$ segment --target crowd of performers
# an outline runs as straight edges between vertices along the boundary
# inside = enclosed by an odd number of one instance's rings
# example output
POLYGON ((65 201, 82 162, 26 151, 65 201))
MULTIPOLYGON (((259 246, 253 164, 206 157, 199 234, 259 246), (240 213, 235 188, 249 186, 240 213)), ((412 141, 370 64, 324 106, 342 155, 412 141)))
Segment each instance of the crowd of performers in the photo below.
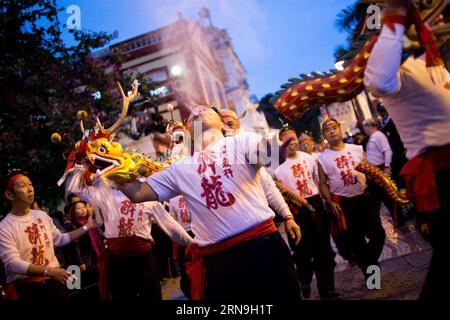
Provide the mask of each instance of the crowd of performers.
POLYGON ((241 132, 238 117, 231 111, 202 106, 193 108, 185 126, 172 127, 170 133, 175 137, 177 132, 188 133, 195 139, 190 150, 183 147, 183 141, 177 138, 171 147, 184 156, 166 168, 146 178, 118 185, 100 176, 97 184, 104 184, 101 193, 94 186, 81 185, 82 168, 76 167, 66 183, 66 191, 79 196, 70 208, 71 232, 61 233, 47 213, 32 208, 34 194, 32 182, 26 173, 14 174, 8 179, 3 195, 11 202, 11 211, 0 223, 0 255, 6 274, 6 294, 9 298, 26 299, 48 298, 67 299, 66 279, 71 275, 59 265, 56 248, 78 241, 79 248, 94 247, 92 260, 84 250, 82 262, 72 262, 87 270, 96 264, 101 299, 145 299, 157 301, 162 299, 158 263, 155 251, 158 245, 152 236, 152 219, 178 246, 178 257, 182 271, 181 288, 189 299, 225 300, 240 299, 297 301, 310 298, 313 273, 317 280, 317 289, 321 299, 335 299, 340 297, 334 281, 335 255, 331 245, 331 238, 336 244, 339 254, 359 267, 366 279, 368 266, 377 265, 386 239, 379 211, 382 200, 394 212, 393 207, 380 191, 371 187, 366 175, 356 169, 361 162, 368 161, 385 172, 405 179, 408 196, 415 201, 417 213, 427 218, 433 255, 420 298, 427 299, 448 297, 449 278, 445 275, 445 262, 448 257, 448 238, 444 234, 450 218, 450 107, 449 82, 434 81, 428 76, 424 59, 411 57, 401 65, 403 26, 407 10, 399 4, 391 13, 390 24, 385 25, 369 59, 364 80, 367 89, 382 99, 390 119, 383 118, 382 127, 392 120, 406 149, 407 164, 401 169, 393 167, 395 161, 387 138, 376 129, 377 124, 370 119, 363 124, 364 130, 370 137, 365 152, 361 146, 345 143, 339 122, 329 117, 320 126, 330 148, 316 154, 309 137, 299 137, 288 127, 280 132, 278 146, 280 165, 271 174, 265 168, 271 162, 267 152, 261 152, 255 157, 254 151, 273 149, 273 140, 261 140, 261 136, 250 132, 241 132), (306 200, 308 205, 292 206, 275 184, 280 182, 289 190, 306 200), (84 202, 102 204, 93 220, 84 202), (274 222, 276 214, 281 220, 288 239, 284 240, 274 222), (201 123, 201 134, 195 135, 196 123, 201 123), (169 212, 162 206, 162 201, 169 201, 169 212))

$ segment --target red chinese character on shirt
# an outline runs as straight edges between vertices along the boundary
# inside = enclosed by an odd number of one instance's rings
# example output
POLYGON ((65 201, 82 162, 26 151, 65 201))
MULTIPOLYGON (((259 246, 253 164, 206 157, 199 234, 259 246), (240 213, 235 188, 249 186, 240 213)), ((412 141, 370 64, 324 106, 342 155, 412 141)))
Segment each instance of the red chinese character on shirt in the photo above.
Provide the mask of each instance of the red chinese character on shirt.
POLYGON ((230 206, 234 204, 235 200, 234 196, 230 193, 226 192, 222 189, 222 183, 220 180, 221 176, 210 176, 211 182, 206 179, 207 178, 202 178, 201 185, 203 189, 202 197, 205 197, 206 201, 206 205, 208 209, 217 209, 219 205, 222 206, 230 206))
POLYGON ((134 233, 132 229, 134 219, 129 217, 127 221, 125 217, 121 217, 119 221, 119 227, 118 225, 119 233, 119 237, 129 237, 134 235, 134 233))
POLYGON ((43 245, 38 245, 38 248, 34 247, 31 251, 32 256, 31 263, 33 264, 45 266, 49 264, 49 260, 44 257, 44 254, 43 245))
POLYGON ((357 166, 356 165, 353 155, 349 152, 347 152, 348 155, 350 160, 353 167, 357 166))
POLYGON ((357 180, 355 176, 353 175, 351 170, 342 170, 341 173, 341 179, 343 182, 344 186, 348 186, 353 185, 357 183, 357 180))
POLYGON ((29 225, 25 230, 25 233, 28 233, 28 238, 30 243, 32 244, 36 244, 39 239, 40 235, 39 229, 37 225, 38 224, 33 223, 30 227, 29 225))
POLYGON ((122 204, 121 209, 121 214, 126 215, 130 214, 131 218, 134 216, 135 209, 136 209, 134 204, 129 200, 124 200, 120 203, 122 204))
POLYGON ((228 178, 233 177, 233 172, 231 168, 225 168, 224 171, 224 175, 228 178))
POLYGON ((204 152, 200 153, 198 160, 200 164, 199 163, 198 172, 200 174, 206 172, 208 166, 211 167, 212 171, 215 175, 216 172, 215 167, 215 162, 216 158, 213 150, 205 150, 204 152))
POLYGON ((349 165, 348 160, 345 156, 346 155, 343 155, 335 159, 336 164, 339 169, 343 169, 345 168, 349 169, 349 165))
POLYGON ((180 197, 179 202, 179 210, 180 214, 179 216, 182 223, 190 223, 191 221, 190 213, 189 212, 185 199, 182 197, 180 197))
POLYGON ((305 174, 304 176, 305 171, 301 164, 296 164, 291 167, 294 177, 300 178, 301 177, 305 178, 305 174))
POLYGON ((140 225, 141 224, 143 223, 143 219, 144 207, 145 207, 143 203, 140 203, 137 205, 139 209, 138 214, 137 221, 140 225))
POLYGON ((312 191, 309 187, 308 183, 306 179, 302 179, 304 180, 297 180, 297 189, 302 197, 310 196, 312 195, 312 191))

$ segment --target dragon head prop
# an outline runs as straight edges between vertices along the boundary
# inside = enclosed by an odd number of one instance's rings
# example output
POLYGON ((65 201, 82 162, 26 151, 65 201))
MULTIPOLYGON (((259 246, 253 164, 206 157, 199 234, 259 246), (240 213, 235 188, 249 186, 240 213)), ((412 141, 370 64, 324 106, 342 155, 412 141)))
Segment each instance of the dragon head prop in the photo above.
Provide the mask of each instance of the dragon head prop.
MULTIPOLYGON (((297 120, 308 110, 314 106, 347 101, 355 97, 364 89, 363 78, 368 59, 372 49, 378 39, 378 30, 369 30, 367 26, 367 18, 366 9, 363 16, 358 23, 356 35, 352 39, 349 52, 343 58, 343 70, 339 71, 335 69, 324 72, 313 72, 309 74, 300 74, 300 78, 294 77, 290 78, 288 83, 281 85, 282 90, 277 91, 270 101, 283 115, 292 120, 297 120)), ((450 37, 450 0, 415 0, 412 9, 417 17, 416 24, 412 24, 406 31, 407 36, 404 43, 404 59, 411 55, 417 55, 424 52, 427 44, 422 43, 418 28, 427 32, 431 31, 431 36, 437 46, 443 45, 450 37)), ((374 1, 362 0, 358 3, 366 8, 373 2, 381 6, 386 5, 383 0, 374 1)), ((434 62, 438 65, 442 65, 442 60, 434 62)))
MULTIPOLYGON (((95 178, 101 176, 112 180, 118 184, 129 182, 143 177, 147 177, 156 172, 164 169, 177 159, 176 157, 170 157, 161 162, 157 162, 141 154, 131 151, 125 151, 120 143, 114 140, 117 131, 125 118, 127 114, 129 105, 138 95, 138 87, 139 83, 135 80, 132 85, 132 89, 126 96, 119 82, 118 85, 122 98, 122 110, 119 117, 111 127, 105 128, 97 117, 94 129, 85 129, 84 122, 87 117, 87 111, 79 111, 76 116, 80 122, 80 127, 82 134, 82 138, 76 142, 73 149, 70 154, 64 175, 57 183, 61 185, 75 164, 83 166, 84 172, 84 182, 90 186, 95 178)), ((54 133, 51 138, 55 143, 61 140, 60 134, 54 133)))

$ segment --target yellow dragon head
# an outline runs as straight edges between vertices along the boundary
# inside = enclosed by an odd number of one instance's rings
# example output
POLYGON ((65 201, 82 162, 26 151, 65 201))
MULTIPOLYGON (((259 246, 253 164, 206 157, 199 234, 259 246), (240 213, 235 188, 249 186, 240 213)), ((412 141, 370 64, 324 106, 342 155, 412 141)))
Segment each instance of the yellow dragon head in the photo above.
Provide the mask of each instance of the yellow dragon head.
MULTIPOLYGON (((86 184, 91 184, 96 176, 101 176, 110 179, 119 184, 121 184, 135 180, 141 177, 147 177, 156 172, 162 170, 179 158, 173 157, 166 159, 163 163, 157 162, 141 154, 133 152, 125 152, 121 144, 114 141, 115 133, 120 126, 127 114, 130 102, 138 96, 138 83, 135 79, 132 90, 126 96, 119 82, 118 84, 122 97, 122 111, 116 122, 109 128, 104 128, 98 118, 94 129, 90 130, 85 129, 83 121, 88 117, 86 111, 78 111, 77 116, 80 121, 80 126, 83 136, 75 145, 73 150, 70 154, 65 174, 57 184, 61 185, 74 164, 82 165, 85 170, 84 180, 86 184)), ((61 140, 60 136, 55 133, 51 137, 54 142, 61 140)))

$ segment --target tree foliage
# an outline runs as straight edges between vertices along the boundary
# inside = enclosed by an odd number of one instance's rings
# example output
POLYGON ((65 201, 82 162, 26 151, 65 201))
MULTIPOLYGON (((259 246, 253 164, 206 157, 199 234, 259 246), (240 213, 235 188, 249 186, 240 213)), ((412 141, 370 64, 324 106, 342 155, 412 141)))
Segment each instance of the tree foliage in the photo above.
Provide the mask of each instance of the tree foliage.
POLYGON ((95 117, 99 117, 101 121, 114 120, 114 116, 120 113, 120 95, 118 91, 116 81, 120 80, 126 91, 132 80, 130 76, 124 76, 120 71, 121 55, 107 55, 97 59, 92 51, 105 46, 118 35, 74 29, 70 31, 74 44, 68 46, 63 40, 64 25, 58 20, 58 8, 55 0, 7 0, 1 2, 0 13, 0 95, 1 110, 0 125, 0 178, 3 183, 5 176, 15 169, 25 170, 29 173, 34 183, 36 195, 44 199, 49 208, 54 209, 57 202, 63 197, 63 190, 55 184, 65 169, 65 160, 63 155, 71 146, 52 144, 50 137, 53 132, 57 132, 76 142, 81 136, 76 119, 76 112, 81 109, 88 111, 87 127, 93 126, 95 117), (101 99, 94 99, 93 94, 97 92, 101 93, 101 99))

